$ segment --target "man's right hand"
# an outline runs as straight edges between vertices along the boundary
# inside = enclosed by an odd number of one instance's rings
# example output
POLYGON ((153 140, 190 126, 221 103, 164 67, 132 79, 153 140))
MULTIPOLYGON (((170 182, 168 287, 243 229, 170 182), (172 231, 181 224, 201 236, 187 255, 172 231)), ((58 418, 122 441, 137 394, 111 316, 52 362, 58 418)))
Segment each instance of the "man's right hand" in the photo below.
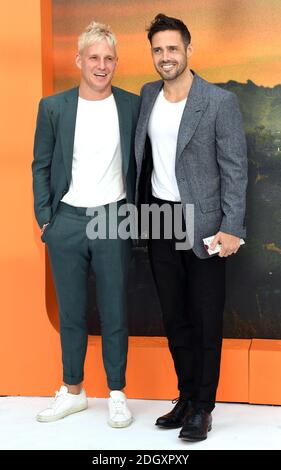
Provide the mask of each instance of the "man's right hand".
POLYGON ((49 224, 49 222, 44 224, 43 225, 41 228, 41 236, 42 236, 46 228, 49 224))

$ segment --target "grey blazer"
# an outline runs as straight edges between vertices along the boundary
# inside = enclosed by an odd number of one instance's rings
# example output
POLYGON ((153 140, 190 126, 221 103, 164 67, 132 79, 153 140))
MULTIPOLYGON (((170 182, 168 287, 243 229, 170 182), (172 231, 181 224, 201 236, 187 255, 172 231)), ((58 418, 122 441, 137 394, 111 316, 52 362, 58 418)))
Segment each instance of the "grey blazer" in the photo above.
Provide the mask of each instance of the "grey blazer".
MULTIPOLYGON (((193 251, 200 258, 209 258, 201 239, 221 231, 241 237, 246 236, 245 219, 247 176, 247 156, 246 143, 242 119, 237 100, 234 94, 204 80, 193 72, 194 78, 183 113, 179 129, 176 153, 175 173, 182 204, 194 204, 194 240, 193 251)), ((141 92, 141 109, 136 131, 135 150, 137 170, 136 193, 136 202, 140 204, 149 202, 149 195, 151 191, 151 173, 153 165, 151 147, 147 133, 149 118, 157 96, 163 85, 163 80, 145 84, 141 92)))

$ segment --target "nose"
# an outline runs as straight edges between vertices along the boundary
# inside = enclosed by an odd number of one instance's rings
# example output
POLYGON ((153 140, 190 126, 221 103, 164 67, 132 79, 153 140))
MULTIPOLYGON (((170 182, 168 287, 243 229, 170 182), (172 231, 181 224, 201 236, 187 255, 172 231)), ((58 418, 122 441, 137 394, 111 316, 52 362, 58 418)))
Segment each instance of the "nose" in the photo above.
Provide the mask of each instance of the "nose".
POLYGON ((105 68, 105 60, 104 58, 100 58, 98 66, 99 69, 104 70, 105 68))
POLYGON ((170 57, 169 59, 169 51, 166 49, 164 49, 163 53, 162 60, 165 62, 169 61, 170 57))

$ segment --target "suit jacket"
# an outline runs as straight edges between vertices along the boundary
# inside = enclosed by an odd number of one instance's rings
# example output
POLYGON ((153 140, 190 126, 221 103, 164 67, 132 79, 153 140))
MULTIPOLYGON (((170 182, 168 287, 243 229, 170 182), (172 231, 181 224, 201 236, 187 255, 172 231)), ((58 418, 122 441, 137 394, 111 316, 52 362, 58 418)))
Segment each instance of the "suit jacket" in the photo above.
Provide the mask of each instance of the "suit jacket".
MULTIPOLYGON (((194 72, 194 77, 181 120, 178 135, 176 153, 175 173, 182 204, 194 204, 194 240, 193 251, 200 259, 209 257, 203 245, 202 239, 221 231, 241 237, 246 236, 245 216, 247 177, 247 158, 246 143, 242 119, 236 96, 232 93, 205 81, 194 72)), ((139 119, 136 131, 135 150, 137 169, 136 198, 137 204, 148 203, 151 192, 151 172, 153 167, 151 147, 147 131, 150 115, 156 99, 163 85, 163 80, 144 85, 141 94, 141 106, 139 119)))
MULTIPOLYGON (((68 191, 71 182, 74 139, 79 88, 74 88, 40 100, 38 113, 34 145, 34 159, 32 165, 35 215, 40 228, 43 224, 51 221, 62 198, 68 191)), ((111 87, 117 107, 119 122, 122 158, 122 166, 128 202, 133 203, 135 194, 135 179, 134 138, 139 109, 139 96, 116 87, 111 87)), ((110 128, 108 134, 110 139, 110 128)))

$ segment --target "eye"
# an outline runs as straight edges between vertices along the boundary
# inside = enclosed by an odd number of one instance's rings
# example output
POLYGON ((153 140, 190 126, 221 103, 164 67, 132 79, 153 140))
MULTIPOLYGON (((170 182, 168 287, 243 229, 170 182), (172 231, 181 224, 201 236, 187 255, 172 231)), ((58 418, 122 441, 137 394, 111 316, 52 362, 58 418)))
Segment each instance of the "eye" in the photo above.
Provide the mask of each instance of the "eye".
POLYGON ((156 55, 157 54, 160 52, 160 48, 154 48, 153 51, 156 55))

